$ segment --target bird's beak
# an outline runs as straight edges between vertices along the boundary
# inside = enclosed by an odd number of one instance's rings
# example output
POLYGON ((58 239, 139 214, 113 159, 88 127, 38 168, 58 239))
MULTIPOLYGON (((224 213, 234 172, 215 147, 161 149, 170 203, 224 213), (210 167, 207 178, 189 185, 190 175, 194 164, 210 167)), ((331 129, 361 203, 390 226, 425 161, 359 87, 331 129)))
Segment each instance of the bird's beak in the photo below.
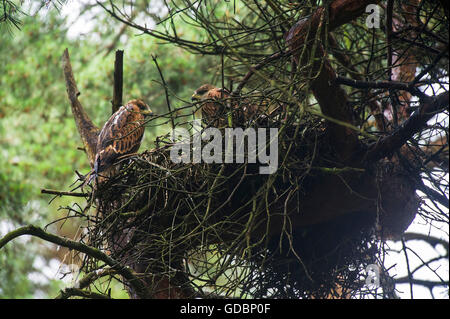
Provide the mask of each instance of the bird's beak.
POLYGON ((145 116, 154 116, 153 112, 150 110, 145 110, 141 111, 141 115, 142 114, 145 116))
POLYGON ((191 101, 197 101, 201 100, 201 96, 195 93, 191 96, 191 101))

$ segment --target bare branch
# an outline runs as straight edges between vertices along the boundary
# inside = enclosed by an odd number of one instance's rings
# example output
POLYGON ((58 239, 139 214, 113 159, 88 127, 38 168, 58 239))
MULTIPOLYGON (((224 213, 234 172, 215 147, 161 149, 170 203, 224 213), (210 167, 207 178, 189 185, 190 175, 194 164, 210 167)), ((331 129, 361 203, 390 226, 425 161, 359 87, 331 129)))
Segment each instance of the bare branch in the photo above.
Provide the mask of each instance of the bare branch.
POLYGON ((336 78, 336 83, 342 84, 356 88, 360 88, 369 89, 369 88, 376 89, 399 90, 407 91, 416 96, 425 97, 426 95, 419 90, 413 83, 407 83, 396 81, 360 81, 343 77, 338 75, 336 78))
POLYGON ((61 291, 61 293, 54 299, 69 299, 67 298, 78 296, 76 297, 81 297, 89 299, 111 299, 109 296, 102 294, 76 288, 66 288, 61 291))
POLYGON ((12 240, 20 236, 27 235, 31 235, 52 243, 78 251, 96 259, 104 262, 113 269, 114 269, 128 281, 130 285, 134 287, 139 295, 143 297, 147 296, 148 292, 141 279, 137 278, 134 272, 129 268, 120 264, 120 263, 102 252, 98 249, 84 244, 80 242, 71 240, 46 232, 40 228, 32 225, 28 225, 10 232, 0 239, 0 249, 12 240))
POLYGON ((89 194, 85 193, 73 192, 67 192, 54 190, 48 189, 41 189, 41 193, 44 194, 49 194, 61 196, 65 196, 82 197, 89 197, 89 194))
POLYGON ((84 145, 89 161, 91 168, 94 165, 97 141, 99 130, 92 122, 78 99, 80 93, 77 88, 72 69, 68 49, 65 49, 62 58, 62 65, 66 84, 66 88, 69 100, 71 104, 72 111, 77 127, 79 133, 84 145))
POLYGON ((114 86, 113 90, 112 109, 112 113, 114 113, 122 106, 123 94, 123 54, 124 50, 117 50, 115 55, 114 74, 114 86))
POLYGON ((386 156, 388 156, 405 144, 413 135, 422 129, 426 125, 428 120, 432 118, 435 114, 444 110, 448 107, 449 101, 449 95, 446 91, 435 98, 431 98, 422 105, 419 110, 412 114, 410 118, 398 129, 390 135, 380 140, 371 146, 366 155, 366 159, 369 161, 376 161, 386 156))

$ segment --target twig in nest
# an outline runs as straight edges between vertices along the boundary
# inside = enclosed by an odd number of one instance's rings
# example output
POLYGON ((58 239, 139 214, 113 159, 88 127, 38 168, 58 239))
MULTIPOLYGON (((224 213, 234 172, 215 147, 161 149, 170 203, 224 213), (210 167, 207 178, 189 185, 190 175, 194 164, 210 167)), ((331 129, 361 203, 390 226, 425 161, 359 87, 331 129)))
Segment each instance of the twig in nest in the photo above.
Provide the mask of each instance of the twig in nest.
POLYGON ((175 125, 171 108, 168 90, 168 87, 165 80, 161 70, 159 66, 157 61, 157 57, 152 55, 152 59, 154 62, 156 66, 160 76, 162 83, 164 87, 165 92, 166 102, 170 115, 171 125, 172 125, 172 129, 175 129, 175 125))
POLYGON ((41 193, 44 194, 49 194, 61 196, 65 196, 82 197, 89 197, 89 194, 85 193, 77 192, 67 192, 54 190, 48 189, 41 189, 41 193))

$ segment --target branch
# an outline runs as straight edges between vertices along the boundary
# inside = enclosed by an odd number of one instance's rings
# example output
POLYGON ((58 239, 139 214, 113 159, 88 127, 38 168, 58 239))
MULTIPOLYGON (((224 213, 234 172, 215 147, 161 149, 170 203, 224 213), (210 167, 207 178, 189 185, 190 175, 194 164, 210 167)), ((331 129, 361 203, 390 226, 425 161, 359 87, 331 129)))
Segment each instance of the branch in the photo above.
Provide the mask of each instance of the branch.
POLYGON ((436 140, 431 141, 431 143, 420 148, 425 153, 427 158, 424 160, 423 165, 427 167, 432 168, 438 166, 449 167, 449 158, 448 139, 446 135, 438 137, 436 140))
POLYGON ((275 53, 268 57, 264 59, 264 60, 253 67, 251 67, 247 74, 244 77, 240 82, 240 83, 237 87, 232 93, 233 96, 238 96, 240 93, 242 89, 247 83, 256 71, 267 65, 269 63, 280 58, 291 55, 293 51, 283 52, 279 52, 275 53))
POLYGON ((112 110, 112 114, 113 114, 122 106, 123 94, 123 50, 117 50, 115 55, 114 74, 114 86, 113 91, 112 110))
POLYGON ((137 292, 139 296, 144 298, 148 296, 148 291, 141 279, 137 278, 132 270, 113 259, 99 250, 76 241, 71 240, 46 232, 40 228, 32 225, 28 225, 17 229, 6 234, 4 237, 0 239, 0 249, 10 241, 20 236, 27 235, 31 235, 42 239, 49 242, 81 252, 91 257, 104 262, 112 268, 116 270, 118 274, 122 275, 137 292))
POLYGON ((435 58, 426 68, 422 69, 422 70, 414 79, 413 84, 417 83, 418 82, 435 67, 444 56, 448 55, 449 47, 448 43, 447 45, 435 58))
POLYGON ((449 242, 443 239, 424 234, 407 232, 403 234, 403 239, 406 241, 415 240, 419 240, 424 241, 431 245, 432 247, 436 247, 436 245, 440 244, 444 246, 448 253, 449 247, 449 242))
MULTIPOLYGON (((355 67, 352 65, 350 57, 346 54, 340 51, 338 43, 333 33, 330 32, 328 36, 329 43, 332 49, 332 54, 341 65, 348 69, 348 72, 355 80, 362 81, 364 80, 363 76, 359 74, 355 67)), ((385 118, 381 110, 381 106, 378 100, 374 99, 374 95, 368 92, 368 104, 372 114, 375 118, 377 130, 381 131, 385 131, 385 118)))
MULTIPOLYGON (((83 289, 88 287, 94 282, 98 279, 105 276, 114 276, 118 272, 110 268, 105 268, 107 269, 98 270, 88 273, 81 279, 72 287, 69 287, 62 290, 60 292, 54 299, 65 299, 69 297, 74 295, 79 296, 78 294, 74 294, 72 289, 83 290, 81 291, 85 292, 83 289)), ((107 297, 103 294, 100 294, 101 298, 107 297)), ((95 296, 85 297, 94 299, 95 296)))
MULTIPOLYGON (((111 43, 104 48, 106 51, 103 56, 104 57, 105 57, 116 47, 117 41, 118 43, 120 39, 127 29, 128 25, 127 24, 123 24, 119 31, 115 36, 111 43)), ((135 19, 137 14, 143 12, 140 10, 133 10, 130 15, 129 18, 129 20, 130 22, 134 20, 135 19)), ((100 52, 101 50, 97 51, 100 52)))
POLYGON ((41 189, 41 193, 44 194, 49 194, 61 196, 65 196, 82 197, 89 197, 89 194, 85 193, 73 192, 69 192, 59 191, 48 189, 41 189))
POLYGON ((87 114, 84 110, 78 98, 79 94, 73 74, 67 47, 64 51, 62 58, 62 64, 66 85, 67 94, 71 104, 72 111, 77 127, 79 133, 84 145, 91 166, 92 168, 95 160, 96 147, 99 130, 92 122, 87 114))
MULTIPOLYGON (((304 65, 312 60, 311 74, 315 75, 311 82, 311 88, 323 114, 327 117, 337 120, 344 123, 353 124, 351 111, 348 106, 348 98, 344 90, 335 82, 336 74, 330 63, 326 57, 326 53, 319 42, 323 37, 334 29, 358 17, 364 12, 367 5, 374 2, 373 0, 334 0, 327 8, 323 7, 318 8, 309 18, 300 19, 288 32, 285 38, 290 51, 295 52, 294 59, 297 65, 304 65), (316 41, 308 41, 314 39, 316 41), (300 62, 300 55, 302 59, 300 62)), ((330 122, 330 131, 331 143, 337 151, 341 160, 346 161, 350 159, 354 155, 359 144, 357 134, 346 126, 330 122)))
POLYGON ((169 96, 168 87, 162 72, 157 61, 157 57, 152 55, 152 59, 154 62, 156 66, 161 79, 162 83, 164 87, 165 92, 166 102, 168 109, 170 117, 172 127, 173 131, 175 129, 175 125, 172 112, 171 107, 169 96))
POLYGON ((330 63, 326 57, 322 48, 317 47, 316 51, 321 57, 323 64, 319 70, 317 65, 313 66, 313 73, 319 72, 316 77, 311 83, 311 88, 323 114, 327 117, 338 121, 329 121, 330 141, 339 155, 340 159, 344 161, 350 160, 357 152, 356 149, 359 143, 356 131, 345 125, 346 124, 353 124, 353 120, 351 111, 348 105, 348 96, 341 86, 335 82, 336 74, 330 63), (340 122, 344 124, 337 124, 340 122))
POLYGON ((422 179, 420 177, 417 181, 416 185, 417 189, 421 190, 424 193, 431 199, 439 203, 448 209, 449 209, 449 199, 447 198, 443 195, 433 189, 429 187, 424 184, 422 179))
POLYGON ((54 299, 67 299, 73 296, 84 297, 82 298, 93 299, 111 299, 109 296, 102 294, 84 290, 77 288, 66 288, 60 291, 62 292, 54 299))
POLYGON ((416 96, 425 97, 426 95, 419 90, 413 83, 408 83, 397 81, 361 81, 348 78, 340 76, 337 76, 335 80, 337 84, 342 84, 356 88, 369 89, 369 88, 376 89, 401 90, 407 91, 416 96))
POLYGON ((393 10, 394 2, 393 0, 389 0, 387 1, 386 26, 386 34, 387 58, 388 76, 388 80, 391 81, 392 79, 392 66, 393 56, 392 51, 393 53, 392 43, 393 21, 393 10))
MULTIPOLYGON (((329 5, 328 12, 328 22, 327 31, 330 32, 338 27, 351 21, 358 17, 364 12, 368 4, 377 3, 380 1, 368 0, 335 0, 329 5)), ((314 12, 308 20, 300 19, 288 32, 285 37, 287 44, 297 50, 305 43, 306 37, 310 38, 314 38, 325 13, 325 7, 320 7, 314 12)))
POLYGON ((205 43, 193 41, 176 36, 178 35, 171 36, 158 31, 137 24, 132 22, 132 18, 124 19, 125 15, 118 10, 116 6, 110 0, 111 9, 108 9, 101 1, 96 1, 98 5, 102 8, 115 19, 124 24, 131 27, 141 31, 157 39, 178 45, 194 52, 206 55, 217 55, 221 53, 228 53, 224 47, 219 45, 214 42, 209 43, 205 43), (116 9, 120 13, 116 14, 116 9), (119 14, 122 15, 123 17, 119 16, 119 14))
POLYGON ((423 104, 418 111, 414 112, 408 120, 404 122, 402 126, 390 135, 371 145, 366 155, 366 160, 373 162, 390 155, 397 150, 409 140, 416 133, 422 130, 426 125, 428 120, 430 120, 435 114, 444 110, 448 107, 449 101, 449 95, 447 91, 434 98, 430 99, 423 104))
POLYGON ((394 279, 395 283, 397 284, 401 284, 406 283, 424 286, 431 289, 437 286, 447 286, 449 285, 449 281, 432 281, 417 279, 405 277, 401 277, 401 278, 394 279))

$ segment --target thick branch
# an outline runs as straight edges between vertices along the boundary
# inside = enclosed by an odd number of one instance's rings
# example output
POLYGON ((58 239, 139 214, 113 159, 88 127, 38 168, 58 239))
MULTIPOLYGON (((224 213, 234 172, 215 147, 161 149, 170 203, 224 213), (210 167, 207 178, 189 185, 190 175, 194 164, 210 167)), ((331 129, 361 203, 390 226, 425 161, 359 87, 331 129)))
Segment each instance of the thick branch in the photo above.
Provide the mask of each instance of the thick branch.
POLYGON ((446 135, 442 136, 439 136, 436 140, 432 140, 430 144, 421 147, 421 151, 423 151, 426 156, 426 158, 423 163, 423 165, 429 168, 439 167, 440 166, 445 167, 449 167, 449 158, 448 139, 446 135))
MULTIPOLYGON (((390 24, 387 29, 388 51, 388 63, 389 73, 388 80, 397 81, 409 82, 413 81, 418 63, 414 53, 410 48, 401 51, 398 45, 394 47, 392 44, 392 35, 393 31, 398 31, 399 28, 403 27, 403 23, 400 19, 393 17, 392 11, 394 1, 388 2, 388 11, 390 11, 390 24)), ((411 94, 417 96, 417 92, 405 90, 405 91, 399 93, 390 92, 393 117, 396 126, 399 120, 404 121, 409 117, 410 111, 409 107, 411 99, 411 94)), ((414 0, 401 4, 402 14, 408 25, 417 26, 417 22, 415 16, 419 2, 418 0, 414 0)), ((403 39, 407 40, 411 39, 412 43, 415 43, 419 36, 414 32, 410 32, 403 39)))
POLYGON ((76 288, 74 288, 70 287, 72 288, 67 288, 63 289, 56 299, 68 299, 68 298, 77 296, 78 297, 82 297, 88 299, 111 299, 109 296, 98 293, 93 292, 76 288))
POLYGON ((424 184, 422 179, 417 180, 417 188, 423 192, 431 199, 439 203, 448 209, 449 209, 449 200, 443 195, 429 187, 424 184))
POLYGON ((10 241, 20 236, 27 235, 31 235, 64 247, 78 251, 96 259, 102 261, 114 269, 128 281, 131 286, 133 286, 141 297, 146 297, 149 293, 141 280, 137 278, 131 269, 122 265, 115 260, 99 250, 76 241, 74 241, 46 232, 40 228, 32 225, 22 227, 10 232, 0 239, 0 249, 10 241))
POLYGON ((94 125, 78 100, 80 93, 77 88, 72 69, 68 49, 65 49, 62 58, 62 64, 66 85, 67 94, 71 104, 72 111, 77 127, 79 133, 84 145, 91 167, 93 167, 95 158, 97 139, 100 130, 94 125))
POLYGON ((450 281, 435 281, 427 280, 415 279, 406 277, 402 277, 400 278, 394 279, 395 283, 398 284, 407 283, 424 286, 430 289, 431 289, 437 286, 448 286, 449 282, 450 281))
MULTIPOLYGON (((87 290, 81 290, 87 288, 94 282, 98 279, 105 276, 111 276, 117 274, 117 271, 110 268, 103 268, 105 269, 94 271, 88 273, 74 285, 71 287, 66 288, 60 291, 60 293, 54 299, 65 299, 71 296, 74 296, 72 289, 78 289, 84 292, 87 290)), ((107 297, 102 294, 100 298, 107 297)), ((90 296, 89 298, 95 298, 95 296, 90 296)))
MULTIPOLYGON (((319 104, 322 112, 325 116, 339 121, 344 123, 353 124, 352 114, 348 106, 348 97, 345 91, 334 81, 336 74, 330 63, 324 54, 323 50, 318 47, 315 51, 323 57, 321 59, 323 63, 317 76, 311 83, 311 88, 314 95, 319 104)), ((354 155, 359 144, 357 133, 352 129, 344 125, 339 124, 336 122, 329 121, 330 136, 332 144, 342 160, 347 161, 354 155)), ((313 66, 314 70, 320 66, 313 66)))
POLYGON ((264 60, 253 67, 251 67, 247 74, 246 74, 237 87, 232 93, 233 96, 238 96, 240 93, 242 89, 247 83, 256 71, 262 68, 271 62, 278 59, 289 55, 293 52, 289 51, 287 52, 278 52, 273 54, 265 59, 264 60))
POLYGON ((154 62, 156 66, 161 79, 162 83, 164 87, 166 100, 166 105, 167 105, 171 121, 172 129, 175 129, 175 124, 171 107, 168 89, 168 87, 162 72, 157 61, 157 57, 152 55, 152 59, 154 62))
POLYGON ((112 109, 112 113, 114 113, 122 106, 123 94, 123 50, 117 50, 115 55, 114 74, 114 85, 113 92, 112 109))
MULTIPOLYGON (((335 82, 336 75, 324 52, 319 41, 307 41, 324 35, 336 28, 360 16, 365 10, 366 6, 375 1, 345 0, 335 0, 330 4, 328 8, 322 7, 318 8, 308 19, 301 19, 290 29, 286 36, 286 41, 290 50, 294 52, 294 59, 299 66, 313 60, 312 70, 311 74, 316 75, 311 82, 311 87, 315 97, 318 102, 322 112, 326 116, 337 120, 341 122, 352 124, 352 116, 348 104, 348 99, 344 90, 335 82), (318 33, 320 29, 321 34, 318 33)), ((359 143, 356 133, 347 127, 334 123, 330 122, 330 131, 331 141, 342 160, 347 161, 354 154, 359 143)))
MULTIPOLYGON (((355 67, 352 65, 350 57, 346 53, 340 52, 338 43, 333 33, 329 33, 328 37, 329 43, 333 50, 332 51, 333 56, 344 66, 348 69, 351 77, 355 80, 360 81, 364 80, 363 75, 359 74, 355 67)), ((369 92, 368 95, 369 105, 371 112, 375 119, 376 123, 376 128, 380 131, 384 130, 384 126, 385 120, 384 116, 381 110, 381 106, 378 100, 374 99, 374 95, 369 92)))
POLYGON ((419 240, 424 241, 431 245, 435 249, 436 245, 441 244, 446 249, 447 253, 449 249, 449 242, 443 239, 436 237, 431 236, 426 234, 414 233, 406 232, 408 233, 403 234, 403 237, 405 241, 414 240, 419 240))
MULTIPOLYGON (((349 22, 358 17, 364 12, 367 5, 374 3, 378 3, 380 1, 368 0, 335 0, 330 5, 328 9, 328 32, 330 32, 334 29, 344 24, 349 22)), ((325 13, 325 7, 319 7, 308 20, 302 19, 297 22, 288 32, 286 36, 286 41, 291 47, 298 48, 304 44, 307 35, 310 39, 314 38, 325 13)))
POLYGON ((366 159, 370 161, 376 161, 391 154, 403 145, 416 133, 423 129, 426 125, 428 120, 429 120, 438 112, 442 111, 449 106, 449 95, 446 91, 435 98, 430 99, 421 106, 418 111, 412 114, 410 118, 397 130, 390 135, 382 139, 370 147, 368 153, 367 151, 366 159))

